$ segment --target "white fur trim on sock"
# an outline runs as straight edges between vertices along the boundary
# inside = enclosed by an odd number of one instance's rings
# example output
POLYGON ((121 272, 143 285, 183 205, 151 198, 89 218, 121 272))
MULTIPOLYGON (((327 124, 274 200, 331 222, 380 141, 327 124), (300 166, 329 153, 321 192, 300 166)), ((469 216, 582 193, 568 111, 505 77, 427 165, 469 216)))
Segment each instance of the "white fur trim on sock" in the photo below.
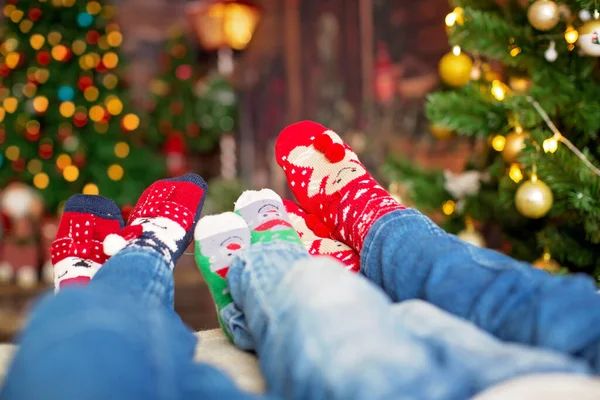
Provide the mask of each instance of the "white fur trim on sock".
POLYGON ((195 229, 194 236, 195 240, 201 240, 214 235, 236 229, 244 228, 249 229, 244 219, 240 216, 232 212, 227 212, 217 215, 211 215, 201 218, 195 229))
POLYGON ((116 254, 126 246, 127 242, 122 236, 116 234, 109 234, 104 240, 103 244, 103 248, 104 252, 107 256, 112 256, 116 254))
POLYGON ((263 189, 259 191, 247 190, 249 191, 244 191, 238 199, 235 204, 235 209, 236 211, 256 201, 269 199, 278 201, 279 203, 283 203, 282 199, 277 193, 270 189, 263 189))

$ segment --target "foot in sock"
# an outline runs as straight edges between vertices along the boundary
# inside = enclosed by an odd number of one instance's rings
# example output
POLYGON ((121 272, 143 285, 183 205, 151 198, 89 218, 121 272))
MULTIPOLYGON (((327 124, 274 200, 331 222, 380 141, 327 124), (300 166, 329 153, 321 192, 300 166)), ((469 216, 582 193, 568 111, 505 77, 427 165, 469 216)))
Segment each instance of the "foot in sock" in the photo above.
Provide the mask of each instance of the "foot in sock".
POLYGON ((226 278, 230 266, 234 259, 252 244, 269 243, 280 240, 293 243, 301 244, 299 236, 290 223, 281 199, 276 193, 269 189, 264 189, 260 191, 246 191, 237 199, 235 207, 236 213, 228 212, 218 215, 202 217, 195 230, 195 258, 198 266, 208 286, 216 305, 220 323, 224 332, 231 338, 231 335, 221 317, 221 311, 233 302, 228 290, 226 278))
POLYGON ((199 218, 201 209, 204 202, 207 186, 200 176, 193 174, 188 174, 181 177, 161 180, 157 181, 144 191, 130 216, 128 226, 118 233, 107 236, 104 242, 104 250, 107 255, 113 255, 125 247, 132 248, 145 248, 161 253, 170 263, 172 269, 181 255, 185 250, 193 237, 194 228, 199 218))
POLYGON ((270 189, 263 189, 259 191, 244 191, 235 204, 235 212, 243 217, 251 231, 251 239, 252 243, 265 242, 272 242, 277 240, 281 240, 301 244, 301 241, 296 231, 291 224, 281 198, 277 193, 270 189))
POLYGON ((232 212, 227 212, 219 215, 205 216, 199 221, 194 233, 195 245, 195 260, 208 286, 216 306, 220 324, 226 334, 230 334, 221 318, 221 310, 233 301, 229 293, 226 277, 230 266, 236 256, 250 245, 250 230, 242 217, 232 212))
POLYGON ((304 121, 287 127, 280 134, 276 143, 276 160, 285 172, 290 187, 301 207, 311 214, 315 215, 330 228, 337 238, 351 246, 359 253, 369 229, 380 217, 392 211, 406 208, 393 199, 386 190, 382 188, 366 170, 350 147, 335 133, 319 124, 309 121, 304 121))
POLYGON ((69 285, 86 285, 108 258, 102 248, 103 241, 108 235, 119 231, 123 228, 124 224, 119 207, 111 200, 100 196, 80 195, 75 195, 66 202, 57 233, 56 238, 51 247, 51 258, 54 269, 54 276, 55 292, 69 285))
POLYGON ((320 255, 325 255, 333 257, 344 264, 348 270, 355 272, 359 272, 360 268, 360 258, 356 251, 347 245, 339 241, 332 239, 332 231, 320 221, 316 216, 309 214, 294 202, 284 200, 283 203, 287 212, 292 225, 299 235, 306 250, 313 256, 320 255))

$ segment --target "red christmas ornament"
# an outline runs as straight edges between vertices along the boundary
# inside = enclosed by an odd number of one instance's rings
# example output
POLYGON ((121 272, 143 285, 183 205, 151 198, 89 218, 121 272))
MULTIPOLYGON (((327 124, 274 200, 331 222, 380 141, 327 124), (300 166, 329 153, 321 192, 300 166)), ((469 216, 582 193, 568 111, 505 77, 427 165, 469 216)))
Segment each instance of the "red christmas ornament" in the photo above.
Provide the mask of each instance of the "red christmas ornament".
POLYGON ((1 63, 0 66, 0 75, 4 77, 6 77, 8 76, 10 72, 10 68, 3 63, 1 63))
POLYGON ((97 72, 102 73, 108 71, 108 68, 104 65, 102 61, 101 62, 100 61, 96 67, 97 72))
POLYGON ((107 111, 109 110, 104 109, 104 116, 101 121, 103 123, 107 123, 109 122, 111 118, 111 114, 107 111))
POLYGON ((53 154, 53 148, 51 144, 45 143, 46 144, 42 144, 39 148, 39 157, 46 160, 51 158, 53 154))
POLYGON ((43 50, 43 51, 38 52, 36 56, 36 60, 38 64, 45 67, 46 66, 50 63, 51 59, 51 54, 47 51, 43 50))
POLYGON ((192 69, 190 65, 180 65, 176 70, 175 74, 178 79, 183 80, 187 80, 191 78, 192 74, 192 69))
POLYGON ((6 136, 6 132, 4 128, 2 127, 0 127, 0 143, 1 145, 4 141, 6 136))
POLYGON ((89 87, 93 85, 93 81, 91 77, 89 76, 81 76, 78 81, 78 86, 79 90, 83 92, 84 91, 89 87))
POLYGON ((76 112, 73 118, 73 123, 75 126, 80 128, 85 126, 87 123, 87 116, 85 113, 81 112, 76 112))
POLYGON ((19 172, 23 171, 25 167, 25 160, 22 158, 18 158, 18 159, 12 162, 12 167, 14 171, 19 172))
POLYGON ((84 167, 86 163, 86 159, 85 154, 81 152, 78 152, 73 155, 73 161, 74 165, 81 169, 82 168, 84 167))
POLYGON ((42 15, 42 10, 41 10, 38 8, 31 8, 28 12, 28 18, 34 22, 36 22, 42 15))
POLYGON ((72 57, 72 53, 71 50, 67 48, 67 50, 64 57, 59 61, 67 63, 72 57))
POLYGON ((192 122, 187 125, 186 128, 187 135, 191 137, 198 137, 200 134, 200 128, 198 124, 192 122))
POLYGON ((86 35, 86 40, 89 44, 94 45, 96 45, 100 36, 100 34, 99 32, 95 30, 90 30, 86 35))
POLYGON ((185 155, 187 150, 184 138, 180 135, 171 135, 165 142, 163 146, 163 152, 166 156, 167 173, 172 177, 179 176, 185 173, 187 168, 186 164, 185 155))

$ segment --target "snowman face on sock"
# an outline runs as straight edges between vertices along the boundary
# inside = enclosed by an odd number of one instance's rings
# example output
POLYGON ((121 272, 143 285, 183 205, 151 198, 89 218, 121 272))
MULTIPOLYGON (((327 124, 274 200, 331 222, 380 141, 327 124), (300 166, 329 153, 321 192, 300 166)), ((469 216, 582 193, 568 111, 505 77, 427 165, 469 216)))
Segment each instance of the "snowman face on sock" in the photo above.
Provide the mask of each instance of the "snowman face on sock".
MULTIPOLYGON (((367 174, 367 172, 360 163, 356 154, 349 149, 345 149, 344 157, 340 162, 332 163, 326 158, 325 154, 315 149, 313 145, 307 146, 298 146, 291 151, 288 157, 289 162, 292 164, 292 171, 297 178, 293 177, 289 178, 291 185, 295 188, 299 185, 306 188, 308 196, 312 197, 320 192, 323 181, 325 181, 324 188, 325 194, 329 195, 340 190, 354 180, 367 174), (293 166, 313 170, 308 174, 298 171, 296 176, 293 166)), ((328 130, 325 134, 331 137, 333 143, 343 144, 342 139, 335 133, 328 130)))
POLYGON ((238 210, 248 225, 251 230, 261 231, 272 230, 279 227, 282 229, 288 229, 292 227, 286 219, 286 212, 282 204, 276 201, 270 199, 266 199, 253 202, 238 210))
POLYGON ((134 220, 130 225, 141 225, 144 233, 152 233, 155 239, 166 245, 172 252, 176 252, 178 248, 176 244, 185 237, 186 233, 185 229, 178 223, 168 218, 162 217, 156 217, 150 218, 146 217, 142 217, 134 220))
POLYGON ((66 257, 54 265, 54 273, 55 287, 58 288, 73 284, 87 284, 100 268, 102 265, 91 260, 77 257, 66 257))
POLYGON ((200 250, 202 254, 210 259, 210 267, 211 271, 216 273, 225 278, 229 267, 238 253, 250 244, 250 234, 248 229, 238 229, 211 236, 199 240, 200 250))

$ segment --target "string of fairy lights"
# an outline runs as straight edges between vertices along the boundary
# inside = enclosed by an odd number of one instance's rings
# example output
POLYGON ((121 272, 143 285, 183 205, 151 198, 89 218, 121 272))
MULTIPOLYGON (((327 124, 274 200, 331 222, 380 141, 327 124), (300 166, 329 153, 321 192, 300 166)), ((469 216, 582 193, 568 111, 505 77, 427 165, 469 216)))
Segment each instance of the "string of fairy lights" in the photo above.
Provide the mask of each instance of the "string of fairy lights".
MULTIPOLYGON (((122 43, 123 37, 119 27, 115 22, 108 22, 102 29, 95 29, 94 22, 97 17, 111 21, 114 17, 114 6, 102 5, 96 1, 88 1, 84 10, 77 14, 76 21, 79 28, 88 29, 84 37, 68 42, 59 31, 53 30, 47 34, 35 33, 28 37, 28 43, 20 43, 16 36, 6 35, 0 47, 0 78, 6 78, 15 70, 26 68, 26 82, 14 83, 11 88, 0 85, 0 144, 5 141, 7 134, 2 124, 9 114, 19 113, 15 119, 15 130, 23 132, 26 139, 31 142, 38 142, 37 157, 26 161, 18 145, 8 145, 3 153, 14 171, 19 172, 25 169, 33 175, 33 185, 39 189, 46 189, 50 184, 50 176, 43 171, 44 165, 53 160, 56 168, 67 182, 76 182, 80 177, 80 170, 85 164, 85 155, 77 151, 80 145, 77 130, 90 125, 97 134, 105 134, 115 118, 119 118, 121 129, 125 132, 135 131, 140 125, 140 118, 134 113, 124 113, 123 101, 116 95, 111 94, 101 97, 101 89, 115 90, 120 82, 116 70, 120 61, 116 50, 122 43), (50 63, 68 63, 76 60, 81 71, 75 86, 63 84, 56 88, 57 103, 51 103, 47 96, 38 93, 41 86, 59 81, 58 77, 51 77, 50 63), (53 140, 42 135, 43 128, 38 120, 56 107, 63 120, 58 125, 58 138, 63 149, 56 155, 57 147, 53 140), (35 53, 35 60, 27 60, 22 46, 29 46, 35 53), (82 93, 86 103, 77 103, 76 90, 82 93)), ((3 15, 15 24, 22 33, 28 34, 43 15, 43 10, 36 5, 25 11, 10 2, 3 7, 3 15)), ((125 172, 123 167, 117 162, 107 167, 106 173, 113 182, 122 179, 125 172)), ((114 155, 119 159, 125 159, 130 153, 130 146, 123 140, 114 145, 114 155)), ((78 0, 38 0, 42 3, 48 2, 55 7, 71 8, 78 0)), ((99 194, 99 188, 94 182, 83 185, 83 194, 99 194)))

